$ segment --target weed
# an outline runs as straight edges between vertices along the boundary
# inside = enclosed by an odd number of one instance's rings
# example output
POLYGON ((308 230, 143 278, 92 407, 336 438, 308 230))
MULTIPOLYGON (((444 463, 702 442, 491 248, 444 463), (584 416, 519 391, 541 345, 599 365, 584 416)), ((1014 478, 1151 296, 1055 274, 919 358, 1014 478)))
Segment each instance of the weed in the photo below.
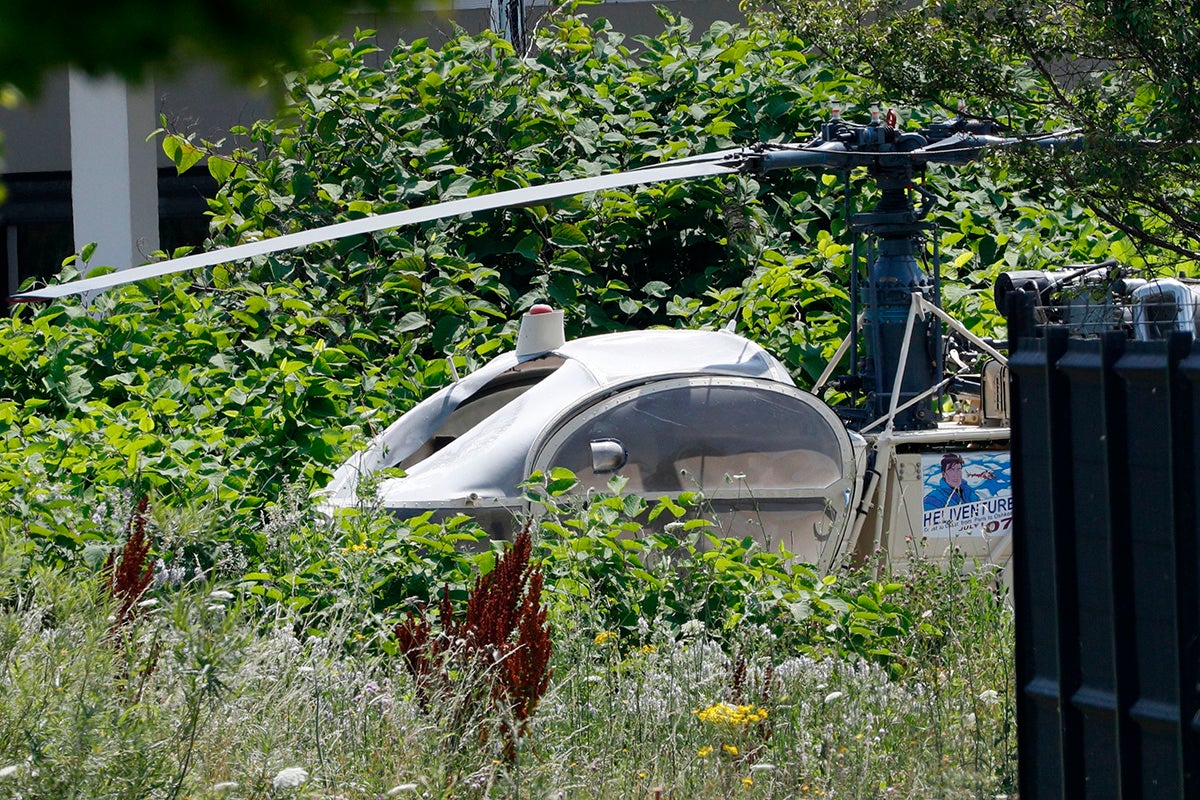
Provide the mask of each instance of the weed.
MULTIPOLYGON (((539 568, 530 564, 531 537, 527 529, 519 533, 510 550, 501 557, 491 572, 479 576, 468 598, 464 616, 460 620, 453 611, 448 587, 444 589, 439 609, 441 631, 435 635, 428 620, 411 613, 395 630, 404 662, 417 683, 419 697, 426 710, 464 688, 451 677, 457 675, 486 676, 491 700, 512 716, 514 730, 506 729, 505 752, 510 761, 515 758, 517 741, 527 730, 529 721, 548 686, 553 671, 548 666, 552 651, 551 633, 541 601, 543 578, 539 568)), ((466 696, 473 696, 481 687, 468 688, 466 696)))
MULTIPOLYGON (((103 572, 32 564, 18 530, 0 531, 0 577, 11 600, 0 605, 0 796, 236 800, 339 797, 352 800, 413 796, 467 800, 515 796, 648 797, 658 788, 666 798, 897 797, 992 798, 1015 783, 1011 612, 986 580, 930 563, 882 580, 840 572, 830 584, 795 575, 813 609, 811 616, 777 615, 765 598, 789 596, 785 578, 763 569, 760 586, 731 558, 727 575, 713 563, 708 573, 677 551, 669 571, 678 597, 693 591, 675 569, 758 597, 741 616, 678 621, 670 604, 647 605, 645 595, 668 591, 647 580, 591 572, 622 590, 618 601, 641 616, 627 628, 596 625, 607 617, 567 590, 581 566, 577 555, 625 545, 566 515, 557 519, 576 539, 532 538, 508 550, 465 590, 452 585, 427 623, 424 648, 444 647, 425 674, 412 672, 403 654, 419 646, 395 638, 373 639, 363 617, 370 570, 432 565, 408 537, 418 528, 438 552, 459 539, 459 523, 436 529, 383 519, 355 521, 369 549, 348 553, 335 525, 306 543, 296 569, 323 547, 365 574, 330 581, 321 613, 252 592, 267 581, 240 581, 224 586, 197 580, 145 589, 126 641, 142 660, 157 641, 159 666, 131 691, 113 691, 128 663, 112 646, 114 607, 103 572), (864 638, 903 655, 903 667, 836 645, 853 625, 859 597, 920 623, 864 638), (812 619, 837 628, 821 643, 805 634, 812 619), (505 644, 507 653, 480 648, 484 639, 505 644)), ((632 539, 628 552, 642 558, 651 545, 632 539)), ((280 540, 298 542, 309 521, 280 540)))

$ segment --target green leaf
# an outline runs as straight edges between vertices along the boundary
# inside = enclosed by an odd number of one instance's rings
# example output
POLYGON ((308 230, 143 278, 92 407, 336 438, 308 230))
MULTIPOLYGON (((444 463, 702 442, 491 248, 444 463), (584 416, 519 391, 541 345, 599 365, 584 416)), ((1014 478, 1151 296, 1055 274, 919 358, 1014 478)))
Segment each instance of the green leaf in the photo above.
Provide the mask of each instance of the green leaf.
POLYGON ((588 238, 579 227, 568 223, 561 223, 553 226, 550 239, 551 243, 560 247, 580 247, 588 244, 588 238))
POLYGON ((183 137, 172 133, 163 138, 162 148, 167 157, 175 164, 178 174, 182 174, 194 166, 204 157, 204 153, 193 145, 183 137))
POLYGON ((236 165, 232 160, 213 155, 210 155, 206 163, 210 175, 220 184, 225 184, 233 175, 236 165))
POLYGON ((269 339, 258 339, 254 340, 245 340, 243 343, 247 348, 265 358, 269 358, 273 353, 275 348, 273 342, 269 339))
POLYGON ((428 326, 428 320, 421 312, 412 311, 404 315, 399 321, 396 327, 397 332, 405 333, 417 330, 428 326))
POLYGON ((84 547, 81 557, 85 564, 94 571, 98 571, 103 567, 111 552, 111 548, 107 545, 91 544, 84 547))

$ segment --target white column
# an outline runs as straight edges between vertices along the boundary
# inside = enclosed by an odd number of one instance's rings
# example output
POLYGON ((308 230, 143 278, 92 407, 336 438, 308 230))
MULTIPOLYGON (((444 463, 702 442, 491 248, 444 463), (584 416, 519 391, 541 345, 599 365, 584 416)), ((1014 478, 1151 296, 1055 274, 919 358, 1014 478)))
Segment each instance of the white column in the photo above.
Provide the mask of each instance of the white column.
POLYGON ((122 269, 146 262, 149 253, 159 248, 158 221, 157 161, 155 141, 145 141, 156 126, 153 86, 132 87, 114 78, 95 79, 72 70, 69 81, 72 190, 75 247, 77 252, 91 242, 98 244, 89 265, 122 269))
POLYGON ((525 0, 489 0, 489 23, 492 30, 514 46, 517 56, 522 58, 525 54, 526 38, 525 12, 524 7, 525 0))

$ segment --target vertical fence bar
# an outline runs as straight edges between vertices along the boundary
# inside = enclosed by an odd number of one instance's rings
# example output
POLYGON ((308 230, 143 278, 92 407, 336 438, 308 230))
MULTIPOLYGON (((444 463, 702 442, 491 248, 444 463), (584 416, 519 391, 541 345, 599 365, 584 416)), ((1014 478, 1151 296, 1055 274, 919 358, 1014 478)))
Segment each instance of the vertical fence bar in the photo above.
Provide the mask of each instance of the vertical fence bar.
POLYGON ((1125 755, 1123 762, 1137 762, 1136 789, 1138 797, 1183 798, 1184 786, 1184 745, 1181 680, 1183 651, 1180 594, 1196 584, 1179 584, 1180 569, 1190 573, 1190 565, 1180 565, 1174 498, 1182 488, 1176 485, 1174 431, 1172 413, 1172 370, 1182 357, 1189 340, 1174 337, 1167 342, 1130 342, 1114 368, 1124 387, 1126 413, 1109 427, 1114 437, 1125 436, 1128 468, 1124 496, 1136 499, 1136 513, 1129 514, 1129 525, 1118 528, 1119 550, 1128 553, 1127 569, 1133 618, 1128 724, 1134 751, 1125 755))
POLYGON ((1016 292, 1009 317, 1011 349, 1009 365, 1013 385, 1012 426, 1013 495, 1014 499, 1013 578, 1014 603, 1017 616, 1017 694, 1019 793, 1022 798, 1064 798, 1063 737, 1060 636, 1061 612, 1056 577, 1065 566, 1059 563, 1061 517, 1068 512, 1069 486, 1056 478, 1055 460, 1069 456, 1070 441, 1065 436, 1065 406, 1057 400, 1065 394, 1065 379, 1054 367, 1067 348, 1066 331, 1048 331, 1045 339, 1034 339, 1032 298, 1016 292))
POLYGON ((1122 400, 1112 368, 1123 349, 1125 338, 1118 332, 1087 340, 1074 339, 1057 367, 1067 377, 1068 389, 1065 399, 1072 456, 1058 465, 1062 480, 1070 473, 1071 506, 1067 548, 1076 570, 1068 577, 1072 585, 1060 585, 1060 594, 1074 595, 1074 619, 1059 622, 1064 665, 1063 684, 1070 705, 1064 710, 1066 798, 1135 798, 1126 783, 1132 780, 1122 756, 1129 750, 1121 744, 1127 733, 1119 723, 1123 697, 1121 660, 1128 626, 1123 574, 1114 564, 1123 564, 1126 557, 1114 549, 1117 531, 1127 517, 1127 499, 1120 494, 1124 489, 1122 443, 1113 438, 1111 425, 1123 414, 1122 400))
POLYGON ((1180 598, 1181 652, 1181 714, 1184 725, 1184 764, 1185 796, 1192 800, 1200 799, 1200 666, 1200 591, 1197 587, 1200 576, 1200 428, 1200 342, 1192 341, 1188 354, 1180 361, 1174 375, 1172 416, 1175 434, 1175 460, 1176 484, 1180 489, 1174 499, 1177 530, 1178 565, 1183 572, 1177 577, 1185 592, 1180 598))

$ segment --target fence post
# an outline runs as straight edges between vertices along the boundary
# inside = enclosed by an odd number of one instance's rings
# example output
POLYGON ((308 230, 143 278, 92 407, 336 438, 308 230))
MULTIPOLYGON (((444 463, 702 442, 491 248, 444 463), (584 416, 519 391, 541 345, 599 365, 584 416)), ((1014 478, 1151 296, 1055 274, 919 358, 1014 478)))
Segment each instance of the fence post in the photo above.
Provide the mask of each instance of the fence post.
POLYGON ((1074 340, 1058 366, 1068 380, 1068 425, 1072 446, 1071 458, 1062 467, 1072 475, 1071 521, 1066 534, 1075 568, 1071 589, 1060 586, 1060 592, 1074 590, 1076 615, 1074 636, 1064 629, 1063 647, 1070 651, 1071 673, 1063 675, 1070 708, 1065 714, 1073 748, 1078 748, 1080 762, 1071 765, 1066 797, 1109 798, 1137 798, 1128 756, 1131 751, 1130 731, 1122 724, 1121 711, 1127 705, 1129 668, 1130 615, 1127 582, 1128 553, 1122 549, 1122 534, 1129 518, 1129 499, 1125 491, 1127 469, 1123 434, 1124 401, 1113 368, 1127 341, 1121 333, 1105 333, 1098 339, 1074 340))
POLYGON ((1061 679, 1060 620, 1064 618, 1056 577, 1070 568, 1060 564, 1062 517, 1069 512, 1069 485, 1055 478, 1055 459, 1070 456, 1064 405, 1055 401, 1065 393, 1065 379, 1054 367, 1067 349, 1066 330, 1048 330, 1045 338, 1032 338, 1033 301, 1026 293, 1014 293, 1009 315, 1010 357, 1013 403, 1012 473, 1014 506, 1013 585, 1018 640, 1016 649, 1019 793, 1024 798, 1065 797, 1063 698, 1061 679))
POLYGON ((1184 742, 1182 712, 1183 638, 1180 596, 1195 586, 1193 564, 1180 563, 1174 498, 1183 488, 1176 485, 1174 440, 1176 436, 1172 414, 1172 371, 1186 350, 1189 338, 1176 336, 1165 342, 1130 342, 1115 368, 1124 390, 1126 414, 1109 425, 1113 437, 1123 435, 1127 457, 1123 496, 1132 498, 1137 511, 1128 515, 1128 525, 1116 527, 1115 555, 1128 555, 1124 565, 1132 617, 1128 687, 1128 737, 1122 737, 1122 745, 1134 745, 1137 749, 1122 754, 1122 764, 1130 774, 1124 783, 1137 797, 1182 798, 1184 790, 1184 742))
POLYGON ((1181 579, 1183 591, 1179 607, 1181 634, 1181 715, 1183 724, 1185 796, 1193 800, 1200 798, 1200 659, 1200 590, 1196 587, 1200 576, 1200 427, 1200 342, 1193 340, 1189 351, 1179 363, 1174 376, 1172 400, 1172 420, 1174 435, 1174 462, 1177 491, 1174 499, 1177 533, 1177 562, 1182 568, 1190 569, 1192 575, 1181 579))

